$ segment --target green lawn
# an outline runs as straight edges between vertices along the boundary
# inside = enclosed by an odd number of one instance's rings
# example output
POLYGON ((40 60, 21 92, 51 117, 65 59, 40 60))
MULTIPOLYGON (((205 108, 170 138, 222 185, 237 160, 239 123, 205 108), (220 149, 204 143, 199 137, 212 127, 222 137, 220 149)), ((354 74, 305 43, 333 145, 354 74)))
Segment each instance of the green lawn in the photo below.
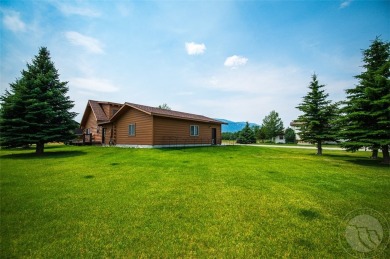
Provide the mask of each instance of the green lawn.
MULTIPOLYGON (((344 217, 351 211, 361 208, 374 209, 389 220, 390 213, 390 168, 368 159, 370 152, 351 153, 325 150, 323 156, 316 156, 314 150, 268 148, 239 146, 174 149, 127 149, 104 147, 74 147, 54 145, 46 147, 44 157, 36 157, 33 150, 0 150, 1 177, 0 181, 1 203, 0 231, 1 235, 0 258, 17 257, 73 258, 78 257, 165 257, 242 257, 287 257, 332 258, 349 256, 338 240, 345 224, 344 217)), ((390 258, 389 246, 377 257, 390 258)))

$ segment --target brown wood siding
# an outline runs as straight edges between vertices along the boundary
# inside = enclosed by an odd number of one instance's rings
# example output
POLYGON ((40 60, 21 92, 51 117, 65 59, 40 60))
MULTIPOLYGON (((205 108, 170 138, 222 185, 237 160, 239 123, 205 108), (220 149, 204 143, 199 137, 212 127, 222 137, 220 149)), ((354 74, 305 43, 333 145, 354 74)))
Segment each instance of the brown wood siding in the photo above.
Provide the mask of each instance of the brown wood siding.
POLYGON ((177 119, 154 116, 153 120, 154 134, 154 145, 170 145, 193 144, 211 144, 212 134, 212 128, 216 128, 217 142, 216 144, 221 144, 221 124, 216 124, 193 121, 181 120, 177 119), (199 125, 199 136, 190 136, 190 125, 199 125))
POLYGON ((102 141, 102 144, 106 144, 115 143, 115 141, 113 137, 113 125, 111 124, 104 124, 101 129, 100 134, 102 136, 103 130, 104 127, 105 131, 105 138, 103 143, 103 138, 101 137, 102 141))
POLYGON ((111 104, 102 104, 102 108, 104 112, 109 119, 113 116, 113 112, 114 110, 118 111, 121 107, 122 106, 111 104))
POLYGON ((118 120, 115 124, 115 134, 116 132, 115 141, 116 144, 129 145, 153 145, 152 126, 152 116, 132 108, 128 108, 128 109, 118 120), (129 136, 128 131, 130 124, 136 124, 136 136, 129 136))
POLYGON ((84 132, 85 133, 86 133, 86 129, 90 129, 90 133, 92 133, 92 141, 95 142, 101 142, 101 129, 99 126, 99 133, 98 131, 98 127, 96 119, 92 111, 89 114, 88 118, 85 125, 84 124, 82 128, 84 132))

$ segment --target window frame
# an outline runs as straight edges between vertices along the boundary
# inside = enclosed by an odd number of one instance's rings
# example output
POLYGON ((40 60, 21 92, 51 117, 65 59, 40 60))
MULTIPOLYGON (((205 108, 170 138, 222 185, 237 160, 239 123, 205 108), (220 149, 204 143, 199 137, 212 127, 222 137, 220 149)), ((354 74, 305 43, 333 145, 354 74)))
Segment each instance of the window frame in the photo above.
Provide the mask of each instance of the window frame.
POLYGON ((200 125, 190 125, 190 136, 193 137, 198 137, 200 133, 199 126, 200 125))
POLYGON ((136 123, 132 123, 128 125, 128 136, 132 137, 136 136, 136 123), (131 128, 132 126, 133 130, 131 132, 131 128))

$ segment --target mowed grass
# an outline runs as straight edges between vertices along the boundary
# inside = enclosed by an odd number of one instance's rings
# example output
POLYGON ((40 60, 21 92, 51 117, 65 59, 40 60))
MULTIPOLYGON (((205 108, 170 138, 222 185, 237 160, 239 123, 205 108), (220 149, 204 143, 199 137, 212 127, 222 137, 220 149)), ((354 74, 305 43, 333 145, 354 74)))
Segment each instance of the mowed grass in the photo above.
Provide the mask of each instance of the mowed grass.
MULTIPOLYGON (((338 241, 344 218, 349 212, 361 208, 375 209, 389 220, 389 208, 390 172, 389 167, 369 159, 370 152, 349 153, 342 151, 324 151, 324 156, 316 156, 314 150, 268 148, 239 146, 172 149, 125 149, 110 147, 73 147, 58 145, 47 146, 44 157, 36 157, 33 150, 0 150, 1 234, 0 257, 43 257, 47 258, 102 257, 161 257, 165 258, 180 257, 237 257, 241 258, 256 257, 266 258, 271 257, 332 258, 349 256, 338 241)), ((390 254, 388 246, 378 257, 389 258, 390 254)))

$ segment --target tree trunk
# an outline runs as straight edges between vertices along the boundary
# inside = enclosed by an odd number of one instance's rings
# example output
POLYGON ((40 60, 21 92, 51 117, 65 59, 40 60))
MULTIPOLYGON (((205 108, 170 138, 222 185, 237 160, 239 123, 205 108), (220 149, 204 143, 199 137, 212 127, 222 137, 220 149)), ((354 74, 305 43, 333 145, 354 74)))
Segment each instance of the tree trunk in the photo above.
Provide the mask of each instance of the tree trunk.
POLYGON ((374 147, 372 151, 372 154, 371 159, 377 159, 378 157, 378 149, 374 147))
POLYGON ((42 155, 44 152, 44 143, 42 142, 37 142, 36 145, 36 154, 38 155, 42 155))
POLYGON ((389 146, 387 145, 385 145, 381 147, 383 155, 383 163, 386 164, 390 164, 389 150, 389 146))
POLYGON ((317 141, 317 155, 322 155, 322 141, 317 141))

